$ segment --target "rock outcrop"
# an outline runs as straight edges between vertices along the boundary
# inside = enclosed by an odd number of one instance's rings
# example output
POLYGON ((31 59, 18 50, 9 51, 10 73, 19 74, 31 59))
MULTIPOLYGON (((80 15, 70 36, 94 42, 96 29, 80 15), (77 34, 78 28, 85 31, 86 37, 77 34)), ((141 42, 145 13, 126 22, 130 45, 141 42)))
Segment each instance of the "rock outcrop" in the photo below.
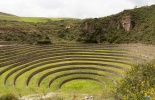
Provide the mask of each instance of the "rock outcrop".
POLYGON ((85 22, 84 25, 84 30, 88 32, 89 33, 94 33, 95 32, 94 23, 93 24, 90 22, 85 22))
POLYGON ((121 25, 126 31, 130 31, 133 27, 132 23, 131 16, 123 16, 121 20, 121 25))

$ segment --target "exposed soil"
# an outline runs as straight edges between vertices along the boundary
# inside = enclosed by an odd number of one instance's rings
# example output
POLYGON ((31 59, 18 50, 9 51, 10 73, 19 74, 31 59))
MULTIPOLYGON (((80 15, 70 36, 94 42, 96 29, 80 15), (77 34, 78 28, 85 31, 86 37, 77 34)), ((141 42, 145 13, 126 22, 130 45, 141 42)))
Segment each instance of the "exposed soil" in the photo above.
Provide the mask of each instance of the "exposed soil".
POLYGON ((155 45, 144 44, 138 43, 135 43, 131 44, 121 44, 121 46, 125 49, 129 51, 130 54, 131 52, 131 54, 141 58, 145 59, 146 62, 149 62, 155 59, 155 45))

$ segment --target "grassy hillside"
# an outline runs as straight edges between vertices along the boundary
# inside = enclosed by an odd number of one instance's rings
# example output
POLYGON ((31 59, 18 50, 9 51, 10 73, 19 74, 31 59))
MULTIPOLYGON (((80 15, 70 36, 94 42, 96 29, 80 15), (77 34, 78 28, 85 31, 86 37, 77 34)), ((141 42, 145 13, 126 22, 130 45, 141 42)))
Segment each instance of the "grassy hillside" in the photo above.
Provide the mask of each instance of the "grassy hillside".
POLYGON ((19 21, 19 17, 18 17, 14 15, 1 12, 0 13, 0 20, 4 20, 15 21, 19 21))
POLYGON ((54 21, 58 21, 63 20, 74 19, 72 18, 53 18, 39 17, 21 17, 10 14, 5 13, 1 12, 0 13, 0 20, 14 21, 18 21, 27 22, 31 22, 36 23, 43 22, 44 23, 50 20, 54 21))
POLYGON ((147 6, 139 8, 135 8, 131 10, 124 10, 124 11, 117 14, 101 18, 86 19, 82 20, 69 18, 47 18, 25 17, 19 17, 7 14, 1 13, 0 14, 0 41, 10 41, 14 42, 15 41, 18 43, 28 43, 35 44, 41 41, 41 43, 45 41, 45 42, 50 43, 48 42, 57 43, 126 43, 135 42, 146 43, 150 43, 154 44, 155 42, 155 9, 155 5, 151 5, 153 6, 147 6), (29 36, 33 38, 29 38, 29 37, 29 36))

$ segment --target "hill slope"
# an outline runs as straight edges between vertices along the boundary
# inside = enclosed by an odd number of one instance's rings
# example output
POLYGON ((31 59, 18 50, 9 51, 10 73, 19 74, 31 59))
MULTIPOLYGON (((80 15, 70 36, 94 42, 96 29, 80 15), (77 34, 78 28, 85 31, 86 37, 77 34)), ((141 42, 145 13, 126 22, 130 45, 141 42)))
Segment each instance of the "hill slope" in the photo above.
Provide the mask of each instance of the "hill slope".
POLYGON ((1 12, 0 13, 0 20, 6 20, 15 21, 19 21, 19 17, 18 17, 14 15, 1 12))
POLYGON ((102 42, 107 41, 111 43, 115 43, 130 42, 137 42, 150 43, 154 43, 155 33, 155 5, 151 5, 153 6, 148 6, 140 8, 136 8, 132 10, 125 10, 122 12, 118 13, 118 14, 106 17, 97 19, 89 19, 85 20, 83 26, 84 24, 85 29, 83 30, 86 31, 83 36, 88 36, 91 38, 87 38, 84 40, 91 41, 102 42))
POLYGON ((85 19, 84 20, 63 18, 57 19, 58 18, 53 19, 49 18, 27 18, 23 17, 11 16, 6 14, 0 13, 0 40, 3 41, 15 41, 18 43, 32 43, 32 44, 45 41, 48 43, 47 41, 54 43, 108 43, 126 43, 133 42, 150 43, 154 43, 155 41, 155 9, 155 5, 151 5, 153 6, 146 6, 141 8, 137 8, 130 10, 124 10, 124 11, 117 14, 101 18, 85 19), (14 19, 16 20, 11 20, 14 19))

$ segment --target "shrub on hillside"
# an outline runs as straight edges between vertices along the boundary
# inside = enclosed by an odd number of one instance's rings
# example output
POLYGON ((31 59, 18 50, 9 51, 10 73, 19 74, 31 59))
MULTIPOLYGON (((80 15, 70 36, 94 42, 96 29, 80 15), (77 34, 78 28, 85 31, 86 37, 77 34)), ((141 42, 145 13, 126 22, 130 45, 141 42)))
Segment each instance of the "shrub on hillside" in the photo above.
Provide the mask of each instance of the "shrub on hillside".
POLYGON ((47 40, 42 40, 44 41, 37 41, 37 43, 35 44, 42 45, 52 44, 51 41, 47 40))
POLYGON ((11 94, 6 94, 8 95, 4 95, 0 96, 0 100, 19 100, 15 95, 11 94))
POLYGON ((129 71, 128 71, 126 76, 119 84, 114 93, 116 99, 119 100, 154 100, 155 98, 155 65, 153 64, 144 64, 146 65, 142 65, 131 67, 133 68, 129 71))

